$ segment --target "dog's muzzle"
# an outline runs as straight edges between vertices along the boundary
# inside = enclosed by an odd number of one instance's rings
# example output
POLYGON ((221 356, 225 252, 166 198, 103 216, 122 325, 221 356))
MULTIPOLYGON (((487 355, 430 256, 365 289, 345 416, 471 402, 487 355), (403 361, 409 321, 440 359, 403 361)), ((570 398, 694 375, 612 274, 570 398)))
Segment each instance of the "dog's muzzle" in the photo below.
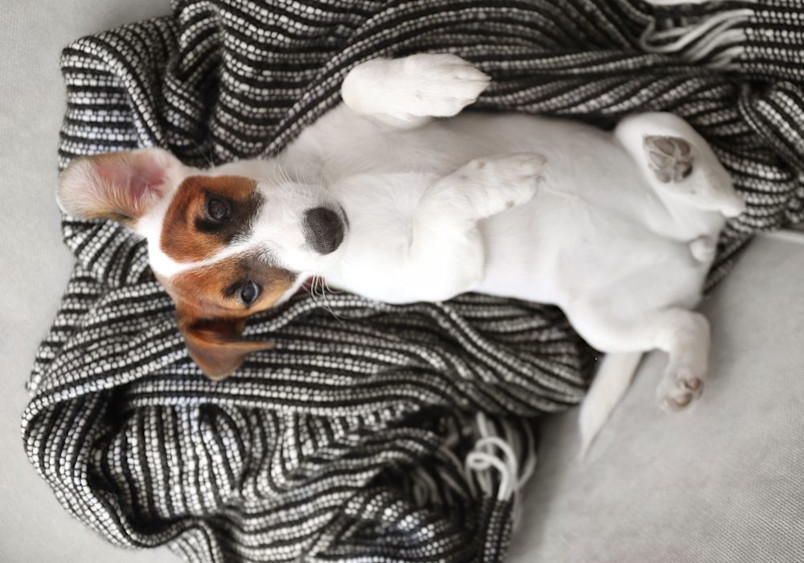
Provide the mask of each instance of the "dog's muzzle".
POLYGON ((324 255, 332 253, 340 246, 343 241, 346 228, 345 221, 337 211, 323 207, 319 207, 308 210, 305 214, 304 218, 305 238, 308 244, 317 252, 324 255))

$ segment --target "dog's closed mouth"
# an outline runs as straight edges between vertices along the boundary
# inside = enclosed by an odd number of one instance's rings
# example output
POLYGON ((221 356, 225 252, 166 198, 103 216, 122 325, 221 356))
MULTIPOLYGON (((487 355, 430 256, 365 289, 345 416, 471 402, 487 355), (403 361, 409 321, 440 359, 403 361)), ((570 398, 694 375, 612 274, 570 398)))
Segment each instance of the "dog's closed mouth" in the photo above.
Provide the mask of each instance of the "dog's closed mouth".
POLYGON ((297 291, 293 295, 294 297, 299 295, 314 294, 314 288, 320 287, 323 283, 323 279, 319 276, 311 276, 304 281, 299 287, 297 291))

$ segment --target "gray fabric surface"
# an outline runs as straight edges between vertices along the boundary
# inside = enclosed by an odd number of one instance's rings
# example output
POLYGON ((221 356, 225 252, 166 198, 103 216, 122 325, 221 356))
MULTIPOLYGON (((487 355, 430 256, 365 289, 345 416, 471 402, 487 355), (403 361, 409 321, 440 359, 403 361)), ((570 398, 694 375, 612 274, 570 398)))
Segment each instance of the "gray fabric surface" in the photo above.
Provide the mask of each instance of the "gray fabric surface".
POLYGON ((658 353, 648 357, 629 392, 584 462, 577 462, 577 408, 553 419, 545 425, 540 464, 525 496, 523 519, 515 533, 510 556, 511 563, 590 563, 693 562, 752 563, 801 561, 804 556, 804 324, 804 236, 798 235, 798 242, 762 237, 754 242, 732 272, 702 308, 713 325, 712 377, 700 402, 686 412, 668 415, 657 408, 654 394, 667 357, 658 353))
POLYGON ((0 93, 0 193, 3 197, 0 227, 0 355, 0 474, 0 563, 87 563, 170 562, 178 560, 166 549, 143 552, 125 551, 111 545, 67 514, 25 457, 20 438, 19 419, 28 397, 25 385, 38 344, 46 334, 55 314, 75 258, 63 245, 59 214, 55 199, 57 172, 56 148, 65 105, 64 84, 59 68, 60 49, 79 36, 169 12, 168 0, 106 0, 99 2, 92 0, 6 0, 2 3, 3 30, 0 34, 0 93))

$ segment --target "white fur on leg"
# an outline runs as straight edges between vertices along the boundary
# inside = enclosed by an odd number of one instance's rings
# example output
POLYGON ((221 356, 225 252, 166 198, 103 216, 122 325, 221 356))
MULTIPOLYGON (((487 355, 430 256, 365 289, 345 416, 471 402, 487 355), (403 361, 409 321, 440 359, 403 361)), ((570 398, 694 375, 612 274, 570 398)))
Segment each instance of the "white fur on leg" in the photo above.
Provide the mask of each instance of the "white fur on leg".
MULTIPOLYGON (((645 179, 654 189, 660 197, 666 196, 673 200, 681 200, 688 206, 720 213, 726 217, 736 217, 745 210, 745 202, 734 189, 731 178, 707 142, 683 119, 673 114, 660 112, 651 112, 628 116, 619 123, 615 130, 615 136, 625 149, 633 156, 645 175, 645 179), (678 181, 662 182, 651 169, 646 143, 650 145, 650 139, 655 137, 678 138, 690 153, 691 169, 687 169, 688 175, 678 181)), ((670 141, 671 146, 677 141, 670 141)))
POLYGON ((545 157, 537 154, 520 153, 508 155, 501 155, 475 159, 432 185, 425 194, 419 207, 419 215, 429 209, 434 208, 436 212, 433 220, 440 222, 447 209, 450 216, 464 215, 473 224, 477 221, 495 215, 513 207, 527 203, 536 195, 542 179, 542 172, 546 162, 545 157))
POLYGON ((515 154, 473 160, 452 173, 440 179, 427 188, 419 204, 411 232, 403 238, 411 240, 404 268, 416 279, 428 281, 418 290, 430 300, 445 300, 472 290, 482 281, 485 269, 485 248, 478 227, 478 222, 512 207, 524 204, 531 200, 537 193, 545 158, 536 154, 515 154))
POLYGON ((456 115, 465 107, 473 103, 490 82, 490 78, 470 63, 457 56, 449 54, 418 54, 398 59, 374 59, 356 66, 346 77, 341 88, 342 97, 347 106, 361 115, 371 116, 387 124, 404 129, 415 128, 425 124, 432 117, 450 117, 456 115))
POLYGON ((701 396, 708 371, 708 359, 710 347, 710 327, 707 319, 702 314, 680 309, 666 312, 667 319, 664 327, 657 336, 656 346, 669 354, 668 367, 657 391, 657 396, 660 406, 667 411, 674 412, 685 408, 694 400, 701 396))
POLYGON ((597 435, 628 388, 642 357, 642 352, 609 353, 604 357, 581 407, 579 418, 581 445, 580 457, 584 457, 597 435))
POLYGON ((715 257, 717 249, 717 241, 712 237, 703 236, 691 241, 689 244, 690 251, 693 257, 698 261, 704 263, 709 263, 713 261, 715 257))

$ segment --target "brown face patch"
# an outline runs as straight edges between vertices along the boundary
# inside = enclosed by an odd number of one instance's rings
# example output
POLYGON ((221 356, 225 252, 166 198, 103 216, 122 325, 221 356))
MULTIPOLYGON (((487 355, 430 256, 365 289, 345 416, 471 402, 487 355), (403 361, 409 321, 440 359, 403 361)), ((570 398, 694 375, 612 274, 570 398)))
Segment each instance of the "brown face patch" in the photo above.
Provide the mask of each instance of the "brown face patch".
POLYGON ((248 178, 236 176, 223 176, 215 177, 198 175, 186 178, 179 187, 169 206, 164 219, 160 242, 161 250, 178 262, 200 261, 210 258, 238 238, 247 236, 263 203, 263 198, 256 188, 256 182, 248 178))
POLYGON ((243 254, 233 256, 210 265, 199 267, 172 277, 169 282, 161 280, 177 304, 197 318, 211 319, 222 318, 231 319, 242 318, 270 307, 290 289, 296 279, 296 274, 284 269, 273 266, 255 254, 243 254), (243 287, 251 281, 261 289, 258 296, 249 306, 241 300, 240 293, 243 287))
POLYGON ((247 316, 270 307, 291 288, 297 276, 290 271, 273 266, 261 258, 259 254, 253 253, 233 256, 221 261, 176 275, 169 279, 156 275, 176 303, 177 320, 191 357, 207 376, 216 380, 226 377, 239 367, 249 353, 274 347, 272 341, 253 341, 242 336, 247 316), (245 284, 256 284, 260 289, 259 296, 248 305, 241 299, 241 291, 245 284))

